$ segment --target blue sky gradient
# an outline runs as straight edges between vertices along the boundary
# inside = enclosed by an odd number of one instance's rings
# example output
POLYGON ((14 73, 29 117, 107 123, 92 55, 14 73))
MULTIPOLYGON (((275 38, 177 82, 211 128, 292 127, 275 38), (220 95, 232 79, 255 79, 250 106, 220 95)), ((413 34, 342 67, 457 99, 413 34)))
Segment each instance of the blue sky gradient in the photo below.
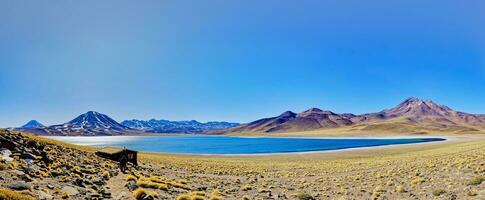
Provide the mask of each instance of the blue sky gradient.
POLYGON ((357 114, 377 111, 390 107, 411 96, 432 100, 458 110, 473 113, 485 113, 485 2, 468 0, 462 1, 435 0, 429 1, 360 0, 294 1, 231 1, 219 0, 197 1, 126 1, 122 0, 88 1, 15 1, 0 2, 0 127, 18 126, 33 118, 47 125, 63 123, 88 110, 95 110, 109 115, 117 120, 161 118, 174 120, 193 119, 203 121, 218 120, 247 122, 260 118, 279 114, 286 110, 302 111, 310 107, 318 107, 338 112, 352 112, 357 114))

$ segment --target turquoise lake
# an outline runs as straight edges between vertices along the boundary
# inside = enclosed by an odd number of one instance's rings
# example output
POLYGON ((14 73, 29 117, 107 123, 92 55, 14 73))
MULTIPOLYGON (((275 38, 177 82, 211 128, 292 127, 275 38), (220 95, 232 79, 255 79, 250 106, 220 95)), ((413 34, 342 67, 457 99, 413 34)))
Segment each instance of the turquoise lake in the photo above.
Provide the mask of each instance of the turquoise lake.
POLYGON ((182 154, 250 154, 303 152, 333 150, 390 145, 428 142, 443 141, 446 139, 436 138, 418 138, 386 139, 333 139, 311 138, 281 138, 259 137, 244 137, 222 136, 192 136, 101 136, 97 137, 67 136, 54 136, 50 138, 78 145, 85 145, 99 147, 111 146, 118 147, 124 147, 135 150, 149 152, 173 153, 182 154))

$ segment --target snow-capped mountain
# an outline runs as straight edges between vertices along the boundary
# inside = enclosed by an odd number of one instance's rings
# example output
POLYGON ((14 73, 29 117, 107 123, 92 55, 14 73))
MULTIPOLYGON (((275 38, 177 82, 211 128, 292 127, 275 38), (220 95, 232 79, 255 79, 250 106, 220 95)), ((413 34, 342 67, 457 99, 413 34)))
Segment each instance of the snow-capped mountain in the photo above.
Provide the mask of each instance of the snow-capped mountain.
POLYGON ((108 116, 94 111, 90 111, 85 113, 66 123, 58 125, 51 126, 47 128, 47 132, 54 135, 121 135, 125 133, 131 129, 120 124, 108 116))
POLYGON ((30 127, 28 128, 22 127, 21 130, 24 131, 42 135, 58 135, 81 136, 86 136, 109 135, 121 135, 133 132, 135 131, 120 124, 108 116, 94 111, 90 111, 80 115, 74 119, 68 122, 63 124, 50 126, 46 127, 30 127))
POLYGON ((180 121, 158 120, 154 119, 148 120, 140 120, 134 119, 132 120, 126 120, 121 122, 121 124, 127 127, 134 129, 142 130, 146 132, 163 133, 201 133, 211 131, 220 130, 240 125, 238 123, 222 122, 212 122, 202 123, 194 120, 186 121, 180 121))
POLYGON ((105 129, 116 130, 121 131, 127 129, 127 127, 125 127, 106 115, 93 111, 89 111, 62 125, 64 127, 68 127, 78 129, 105 129))
POLYGON ((30 121, 23 125, 24 126, 18 127, 21 128, 44 128, 45 126, 36 120, 30 120, 30 121))
POLYGON ((238 123, 220 122, 212 122, 202 123, 194 120, 188 121, 180 121, 158 120, 152 119, 147 121, 141 120, 126 120, 121 123, 118 122, 106 115, 94 111, 90 111, 80 115, 68 122, 62 124, 45 127, 44 125, 40 126, 34 122, 28 123, 29 127, 22 127, 17 129, 24 131, 42 135, 58 135, 81 136, 115 135, 138 134, 145 132, 152 133, 202 133, 225 129, 239 125, 238 123))

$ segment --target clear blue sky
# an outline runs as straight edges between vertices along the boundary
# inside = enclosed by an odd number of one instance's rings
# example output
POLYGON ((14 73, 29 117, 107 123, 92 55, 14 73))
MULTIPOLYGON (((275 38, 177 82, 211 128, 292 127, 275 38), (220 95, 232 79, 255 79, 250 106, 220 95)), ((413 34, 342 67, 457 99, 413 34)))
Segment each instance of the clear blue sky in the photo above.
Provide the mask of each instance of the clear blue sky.
POLYGON ((390 107, 411 96, 433 100, 459 110, 472 113, 485 113, 485 2, 480 0, 450 1, 446 0, 366 1, 357 0, 291 1, 273 0, 263 1, 255 0, 147 1, 99 0, 85 1, 28 1, 6 0, 0 2, 0 127, 18 126, 30 119, 36 119, 47 125, 63 123, 88 110, 95 110, 109 115, 117 120, 136 118, 140 119, 161 118, 174 120, 193 119, 202 121, 219 120, 247 122, 264 117, 277 115, 286 110, 302 111, 310 107, 318 107, 339 112, 363 113, 377 111, 390 107))

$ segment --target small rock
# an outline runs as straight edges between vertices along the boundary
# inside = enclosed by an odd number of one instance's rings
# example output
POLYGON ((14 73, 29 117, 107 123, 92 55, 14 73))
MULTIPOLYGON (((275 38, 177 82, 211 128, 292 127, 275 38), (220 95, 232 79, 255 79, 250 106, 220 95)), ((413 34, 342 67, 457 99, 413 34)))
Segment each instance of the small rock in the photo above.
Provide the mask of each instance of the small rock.
POLYGON ((95 178, 97 179, 93 180, 93 183, 96 185, 105 185, 105 181, 100 178, 95 178))
POLYGON ((79 194, 79 193, 78 189, 75 188, 71 186, 64 186, 61 190, 68 193, 71 197, 72 196, 79 194))
POLYGON ((80 187, 84 187, 84 181, 82 179, 78 178, 77 177, 74 181, 74 184, 80 187))
POLYGON ((122 192, 114 199, 119 200, 125 199, 123 198, 126 197, 128 195, 127 192, 124 191, 122 192))
POLYGON ((126 186, 127 186, 129 190, 134 190, 138 188, 138 186, 135 181, 131 180, 127 182, 126 186))
POLYGON ((19 170, 15 170, 15 174, 18 176, 23 176, 26 174, 24 172, 19 170))
POLYGON ((10 189, 15 190, 27 190, 31 189, 31 185, 26 183, 27 182, 22 181, 18 181, 18 182, 13 183, 8 186, 10 189))
POLYGON ((112 193, 106 192, 101 195, 105 198, 111 198, 111 194, 112 193))
POLYGON ((21 155, 21 158, 24 159, 28 159, 35 160, 36 158, 36 156, 31 153, 25 153, 21 155))
POLYGON ((52 200, 53 198, 53 196, 48 194, 44 192, 39 190, 38 193, 38 198, 41 200, 52 200))

